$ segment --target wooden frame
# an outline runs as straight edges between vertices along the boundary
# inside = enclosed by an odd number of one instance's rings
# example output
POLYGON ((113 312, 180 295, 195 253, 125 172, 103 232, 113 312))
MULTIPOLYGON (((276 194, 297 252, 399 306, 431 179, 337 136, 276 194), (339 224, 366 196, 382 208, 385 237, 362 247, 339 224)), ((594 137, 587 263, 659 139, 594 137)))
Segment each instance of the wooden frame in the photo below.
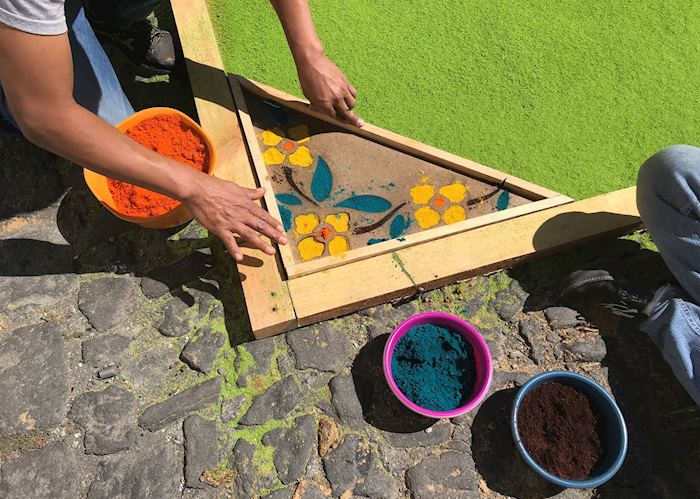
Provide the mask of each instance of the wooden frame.
MULTIPOLYGON (((238 266, 252 330, 257 339, 396 299, 406 297, 462 279, 492 271, 578 245, 604 235, 620 235, 639 227, 641 223, 635 201, 635 189, 631 188, 576 202, 530 183, 509 177, 507 185, 514 193, 528 192, 536 194, 539 200, 526 206, 542 203, 535 212, 526 212, 506 220, 494 218, 478 227, 463 227, 457 233, 441 233, 437 239, 411 241, 410 245, 400 247, 387 244, 380 254, 368 255, 327 269, 295 268, 293 279, 287 277, 280 259, 244 248, 245 259, 238 266)), ((255 164, 246 151, 235 103, 216 43, 205 0, 171 0, 200 122, 212 136, 218 148, 220 160, 216 176, 250 187, 257 186, 255 164)), ((400 150, 419 151, 425 158, 437 163, 455 165, 480 178, 502 180, 501 173, 367 124, 359 133, 373 140, 379 140, 400 150)), ((301 100, 255 83, 237 80, 249 90, 285 99, 286 105, 314 115, 301 100)), ((241 127, 246 128, 245 113, 240 113, 241 127)))
POLYGON ((269 212, 278 219, 280 218, 273 186, 269 179, 268 169, 264 162, 242 88, 264 99, 274 101, 283 106, 385 146, 437 164, 442 167, 497 185, 503 184, 508 190, 534 201, 528 204, 423 231, 370 246, 352 249, 341 256, 326 256, 320 259, 302 263, 296 263, 289 246, 280 247, 280 252, 287 276, 291 279, 423 243, 483 226, 568 203, 574 200, 550 190, 438 149, 402 136, 368 123, 360 129, 312 110, 307 102, 292 95, 240 76, 230 75, 229 79, 243 132, 259 184, 266 189, 265 201, 269 212))

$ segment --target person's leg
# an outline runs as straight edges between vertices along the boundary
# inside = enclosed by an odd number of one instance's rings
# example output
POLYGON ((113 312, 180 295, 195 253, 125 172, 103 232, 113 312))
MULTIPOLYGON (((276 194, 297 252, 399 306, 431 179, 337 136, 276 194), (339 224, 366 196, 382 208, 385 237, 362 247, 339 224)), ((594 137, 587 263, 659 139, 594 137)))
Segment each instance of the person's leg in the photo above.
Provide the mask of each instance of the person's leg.
POLYGON ((84 2, 91 16, 103 20, 109 20, 119 25, 126 26, 136 22, 145 20, 163 0, 85 0, 84 2))
MULTIPOLYGON (((111 124, 116 124, 132 114, 134 110, 124 92, 105 53, 85 17, 82 5, 80 0, 67 0, 65 7, 68 26, 68 34, 73 58, 74 80, 74 97, 79 104, 96 114, 111 124)), ((0 85, 0 128, 11 133, 19 134, 19 129, 9 109, 0 85)))
POLYGON ((160 4, 162 0, 84 0, 87 17, 96 33, 102 43, 109 44, 120 50, 134 66, 142 70, 144 75, 161 74, 169 74, 175 66, 175 51, 171 33, 154 26, 147 18, 154 9, 160 4))
POLYGON ((640 214, 662 257, 677 280, 696 304, 700 302, 700 149, 692 146, 678 145, 665 149, 651 157, 640 169, 637 186, 637 203, 640 214))
POLYGON ((125 94, 109 60, 85 16, 85 12, 80 0, 67 0, 66 5, 66 13, 69 29, 69 38, 72 52, 74 69, 74 97, 79 104, 96 114, 111 124, 116 124, 134 113, 134 109, 125 94))
POLYGON ((678 289, 668 287, 657 297, 658 303, 650 313, 649 318, 642 323, 640 328, 650 336, 660 349, 665 359, 669 364, 677 378, 698 405, 700 404, 700 307, 691 301, 678 289))

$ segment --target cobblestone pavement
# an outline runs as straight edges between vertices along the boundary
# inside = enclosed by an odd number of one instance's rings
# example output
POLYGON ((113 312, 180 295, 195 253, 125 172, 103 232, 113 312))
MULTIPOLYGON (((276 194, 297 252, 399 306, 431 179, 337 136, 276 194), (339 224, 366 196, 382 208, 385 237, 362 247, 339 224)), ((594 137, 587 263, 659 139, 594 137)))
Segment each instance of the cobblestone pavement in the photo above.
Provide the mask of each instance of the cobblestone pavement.
POLYGON ((267 497, 277 499, 345 498, 598 497, 698 497, 700 416, 697 409, 675 379, 656 349, 634 323, 622 323, 594 311, 565 309, 556 301, 555 285, 564 272, 599 256, 639 254, 647 243, 643 235, 609 242, 534 264, 449 286, 401 303, 386 305, 268 339, 251 342, 236 271, 218 243, 194 223, 178 231, 146 231, 114 219, 86 191, 77 169, 18 140, 1 137, 0 236, 0 498, 168 498, 267 497), (609 389, 620 403, 630 430, 630 451, 624 467, 612 481, 595 491, 558 490, 536 478, 514 453, 507 420, 516 388, 533 374, 556 368, 588 374, 609 389), (474 322, 486 336, 495 361, 495 376, 488 398, 469 416, 434 422, 408 413, 388 392, 379 366, 383 345, 392 327, 415 312, 445 310, 474 322))

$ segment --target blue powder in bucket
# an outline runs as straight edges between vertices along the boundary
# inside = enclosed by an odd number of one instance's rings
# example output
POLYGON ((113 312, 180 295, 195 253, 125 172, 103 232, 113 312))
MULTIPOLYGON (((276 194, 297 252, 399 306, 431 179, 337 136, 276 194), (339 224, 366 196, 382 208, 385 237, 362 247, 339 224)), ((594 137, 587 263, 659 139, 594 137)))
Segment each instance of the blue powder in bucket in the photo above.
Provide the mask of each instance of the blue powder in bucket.
POLYGON ((476 377, 473 349, 467 340, 457 331, 431 324, 413 327, 398 341, 393 352, 391 365, 393 378, 401 392, 413 402, 423 408, 435 411, 449 411, 465 405, 472 396, 476 377))

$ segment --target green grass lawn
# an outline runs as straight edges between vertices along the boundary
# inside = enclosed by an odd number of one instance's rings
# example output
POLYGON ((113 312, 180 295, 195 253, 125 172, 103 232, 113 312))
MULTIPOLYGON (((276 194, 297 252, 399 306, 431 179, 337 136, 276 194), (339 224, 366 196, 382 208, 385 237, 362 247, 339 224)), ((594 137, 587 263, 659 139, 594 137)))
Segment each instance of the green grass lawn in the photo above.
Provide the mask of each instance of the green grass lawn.
MULTIPOLYGON (((319 33, 328 53, 359 89, 358 111, 367 121, 575 197, 581 198, 633 185, 639 165, 652 153, 674 143, 696 143, 700 124, 700 3, 683 0, 428 0, 311 0, 319 33)), ((235 72, 300 95, 293 62, 272 8, 266 0, 208 0, 227 71, 235 72)))

